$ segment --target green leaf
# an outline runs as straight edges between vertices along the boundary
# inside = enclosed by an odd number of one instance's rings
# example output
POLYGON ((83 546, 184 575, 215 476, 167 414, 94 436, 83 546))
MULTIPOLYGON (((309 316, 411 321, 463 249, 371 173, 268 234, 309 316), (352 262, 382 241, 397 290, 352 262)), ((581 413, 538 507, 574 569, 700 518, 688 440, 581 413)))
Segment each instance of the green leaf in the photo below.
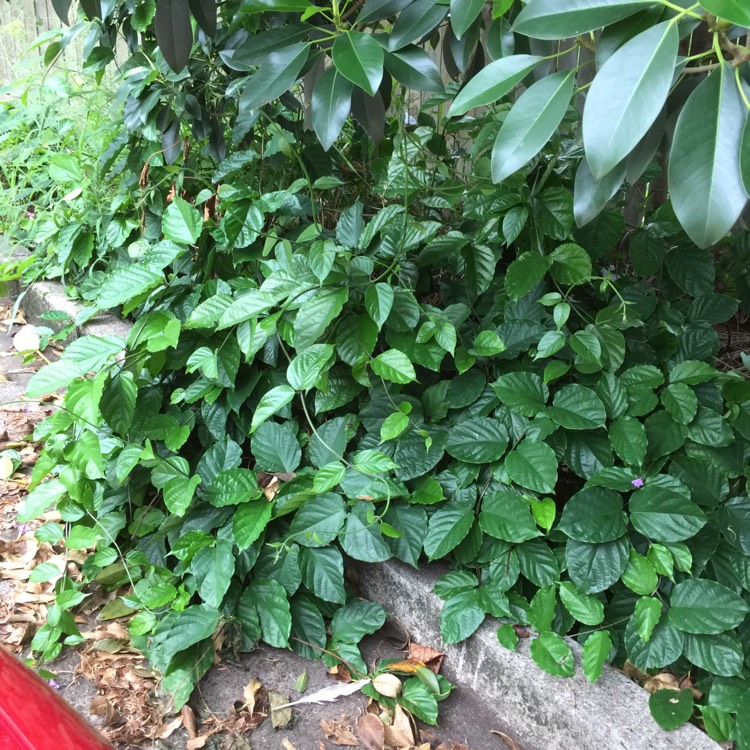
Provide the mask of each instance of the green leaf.
POLYGON ((707 671, 713 675, 718 675, 726 677, 740 676, 743 671, 744 654, 742 644, 734 634, 725 633, 717 635, 696 635, 690 634, 686 636, 684 652, 686 657, 695 665, 707 671))
POLYGON ((137 394, 137 388, 132 373, 123 370, 115 374, 104 390, 99 406, 103 417, 112 430, 121 435, 126 435, 133 421, 137 394))
POLYGON ((596 682, 602 675, 603 667, 609 656, 612 646, 610 634, 608 630, 601 630, 593 633, 587 638, 584 644, 582 656, 583 670, 584 674, 589 682, 596 682))
POLYGON ((539 493, 552 493, 557 480, 558 464, 554 451, 541 440, 525 439, 506 455, 504 466, 509 476, 515 483, 539 493))
POLYGON ((414 46, 409 46, 394 52, 385 52, 385 67, 397 81, 407 87, 418 91, 441 92, 445 89, 440 72, 432 58, 421 48, 414 46))
POLYGON ((485 613, 477 602, 477 589, 473 589, 454 594, 447 599, 443 605, 441 612, 440 628, 444 643, 458 643, 466 639, 476 631, 485 619, 485 613))
POLYGON ((175 73, 181 72, 189 60, 193 41, 193 33, 188 3, 183 0, 159 0, 156 5, 155 22, 156 38, 161 52, 165 60, 175 73))
POLYGON ((272 503, 266 502, 263 498, 256 501, 241 504, 236 510, 232 519, 232 531, 233 537, 240 550, 244 550, 251 546, 263 533, 271 518, 273 507, 272 503))
POLYGON ((253 415, 250 430, 251 435, 264 422, 292 401, 297 392, 291 387, 287 385, 281 385, 273 388, 266 392, 260 400, 253 415))
POLYGON ((661 618, 663 605, 661 601, 656 597, 644 596, 637 600, 635 607, 635 619, 638 635, 643 642, 647 643, 650 639, 656 626, 661 618))
POLYGON ((610 425, 609 437, 614 450, 625 463, 636 466, 641 466, 645 458, 648 443, 645 429, 639 421, 631 417, 621 417, 610 425))
POLYGON ((683 495, 671 489, 655 485, 648 485, 635 492, 631 498, 629 507, 631 522, 637 530, 652 541, 663 542, 679 542, 694 536, 703 528, 707 520, 702 510, 683 495))
POLYGON ((314 86, 311 103, 312 107, 312 127, 325 151, 329 150, 341 132, 351 109, 352 83, 339 72, 336 68, 332 66, 322 74, 314 86))
POLYGON ((292 627, 291 632, 291 645, 295 652, 308 659, 319 659, 322 653, 320 649, 325 648, 327 640, 325 623, 319 609, 314 602, 304 595, 296 595, 291 602, 292 627))
POLYGON ((601 601, 596 597, 586 594, 580 594, 574 584, 567 582, 561 582, 559 592, 560 600, 569 613, 578 621, 586 625, 595 626, 600 624, 604 619, 604 607, 601 601))
POLYGON ((384 540, 379 524, 371 515, 373 510, 367 501, 358 501, 349 513, 346 524, 340 538, 341 546, 345 553, 354 559, 366 562, 383 562, 392 556, 390 548, 384 540))
POLYGON ((153 635, 150 657, 156 668, 165 671, 171 660, 176 654, 209 637, 214 633, 219 621, 219 610, 203 604, 190 606, 179 612, 171 612, 159 621, 153 635))
POLYGON ((174 197, 164 213, 162 219, 162 230, 166 239, 180 244, 189 245, 196 243, 201 233, 203 225, 202 215, 196 208, 180 197, 174 197))
POLYGON ((519 543, 541 536, 528 504, 522 500, 520 496, 508 491, 491 491, 483 498, 479 520, 482 530, 495 538, 514 543, 519 543))
POLYGON ((616 22, 652 5, 652 0, 567 0, 563 5, 556 0, 531 0, 518 15, 513 26, 513 32, 540 39, 562 39, 579 35, 616 22))
POLYGON ((564 71, 546 76, 533 84, 520 96, 508 114, 493 146, 491 160, 492 176, 493 182, 499 183, 518 170, 537 155, 548 142, 558 127, 566 112, 572 95, 575 78, 575 71, 564 71))
POLYGON ((492 62, 485 67, 466 84, 454 101, 450 109, 449 116, 454 117, 461 116, 473 108, 493 103, 516 86, 542 61, 542 57, 530 55, 512 55, 492 62))
POLYGON ((728 233, 740 215, 747 201, 741 176, 738 155, 747 112, 738 90, 732 65, 724 62, 720 68, 712 72, 690 95, 679 116, 674 133, 669 164, 669 185, 675 214, 690 238, 700 247, 704 248, 716 243, 728 233))
POLYGON ((623 510, 622 497, 616 492, 600 487, 587 487, 574 494, 565 504, 558 528, 572 539, 589 543, 598 543, 614 541, 627 532, 627 518, 623 510))
POLYGON ((548 271, 552 264, 551 258, 534 252, 526 252, 510 263, 506 272, 505 281, 505 287, 511 299, 518 299, 528 293, 538 284, 548 271))
POLYGON ((233 552, 233 545, 231 541, 219 539, 213 546, 200 549, 196 554, 190 567, 191 574, 195 576, 198 593, 203 601, 210 606, 218 608, 220 607, 232 580, 235 568, 235 560, 233 552))
POLYGON ((708 12, 720 18, 731 22, 741 27, 750 28, 750 8, 741 0, 704 0, 701 4, 708 12))
POLYGON ((343 604, 347 598, 344 586, 343 558, 339 550, 334 548, 307 548, 302 551, 300 566, 305 586, 317 597, 325 601, 343 604))
POLYGON ((380 436, 381 442, 383 442, 397 438, 401 434, 409 427, 409 416, 399 411, 389 415, 383 422, 380 431, 380 436))
POLYGON ((271 309, 275 303, 274 297, 269 293, 253 289, 245 292, 235 299, 222 313, 216 330, 222 330, 257 317, 271 309))
POLYGON ((535 416, 545 409, 546 402, 549 397, 549 390, 540 377, 534 373, 520 371, 506 374, 490 385, 503 404, 510 409, 524 416, 530 417, 535 416))
POLYGON ((420 40, 435 29, 445 16, 448 10, 445 5, 439 4, 431 0, 417 0, 408 5, 397 17, 388 40, 388 48, 392 51, 398 50, 409 44, 420 40))
POLYGON ((567 243, 557 247, 550 255, 553 262, 551 268, 551 274, 554 279, 561 284, 572 286, 588 281, 592 274, 592 266, 591 257, 585 249, 574 243, 567 243))
POLYGON ((302 43, 297 43, 282 48, 269 53, 265 60, 255 74, 248 78, 239 101, 239 110, 241 114, 256 110, 264 104, 278 98, 289 90, 297 80, 309 54, 309 45, 302 43))
POLYGON ((344 76, 371 96, 375 96, 382 80, 383 73, 384 53, 382 48, 372 36, 358 31, 347 31, 337 36, 332 47, 332 59, 337 70, 344 76))
POLYGON ((477 336, 474 342, 474 346, 469 351, 470 355, 477 356, 489 357, 500 353, 505 350, 505 345, 497 334, 493 331, 482 331, 477 336))
POLYGON ((698 706, 705 729, 710 738, 718 742, 726 742, 734 735, 735 729, 735 721, 729 713, 714 706, 698 706))
POLYGON ((694 695, 689 687, 679 691, 668 689, 657 690, 649 698, 649 707, 652 715, 657 724, 663 729, 669 731, 676 729, 689 721, 692 715, 694 706, 694 695))
POLYGON ((385 624, 386 612, 382 606, 372 602, 358 601, 338 609, 331 620, 331 637, 339 643, 357 644, 365 635, 374 634, 385 624))
POLYGON ((553 404, 548 411, 549 416, 558 424, 567 429, 575 430, 592 429, 604 426, 606 419, 606 413, 603 403, 593 391, 581 385, 571 384, 558 390, 553 399, 553 404))
POLYGON ((693 420, 697 412, 698 406, 698 401, 695 392, 686 383, 673 383, 665 388, 661 393, 661 401, 667 411, 678 424, 687 425, 693 420))
POLYGON ((647 643, 639 637, 635 615, 628 622, 625 633, 625 645, 629 660, 639 669, 660 669, 675 662, 682 653, 684 642, 684 635, 672 625, 664 613, 654 629, 650 639, 647 643))
POLYGON ((592 544, 570 540, 566 543, 565 556, 569 576, 581 592, 588 593, 597 593, 605 590, 619 580, 627 565, 629 548, 626 538, 622 538, 611 542, 592 544))
POLYGON ((485 3, 485 0, 450 0, 450 13, 451 27, 457 39, 461 39, 464 34, 471 26, 479 15, 485 3))
POLYGON ((298 353, 317 342, 328 326, 340 313, 348 298, 348 289, 324 289, 317 292, 312 298, 305 301, 297 313, 294 324, 294 344, 298 353))
POLYGON ((731 590, 715 581, 704 579, 689 579, 676 585, 672 591, 670 602, 669 617, 672 624, 684 632, 696 634, 718 634, 737 626, 744 620, 748 610, 748 605, 741 597, 731 590))
POLYGON ((163 283, 164 279, 163 274, 146 266, 130 265, 119 265, 106 275, 100 287, 96 302, 98 308, 104 310, 112 309, 146 293, 163 283))
POLYGON ((276 580, 261 578, 257 578, 242 593, 241 598, 247 606, 251 606, 255 608, 260 623, 263 641, 276 648, 284 648, 289 646, 289 638, 291 630, 291 615, 290 606, 284 588, 276 580))
POLYGON ((412 364, 407 355, 396 349, 389 349, 382 353, 372 360, 371 365, 373 372, 377 375, 391 382, 402 384, 416 381, 416 373, 412 364))
POLYGON ((405 682, 400 696, 399 701, 403 707, 427 724, 434 725, 437 723, 438 711, 438 706, 436 698, 430 690, 420 681, 418 677, 414 677, 409 679, 405 682))
POLYGON ((530 581, 538 586, 546 586, 558 582, 560 578, 560 566, 556 557, 548 545, 541 540, 531 540, 516 547, 516 551, 521 573, 530 581))
POLYGON ((207 497, 210 503, 218 508, 247 502, 258 497, 260 493, 255 475, 251 470, 237 468, 233 468, 221 472, 212 479, 207 491, 207 497))
POLYGON ((557 634, 549 631, 541 634, 531 642, 531 655, 535 663, 545 671, 554 676, 561 677, 569 677, 574 674, 575 666, 573 654, 570 648, 563 638, 557 634))
POLYGON ((298 467, 301 461, 302 453, 299 443, 289 423, 280 424, 272 422, 264 422, 253 435, 251 445, 251 451, 256 460, 256 469, 262 469, 268 472, 294 472, 298 467))
POLYGON ((497 638, 501 645, 512 651, 516 651, 519 638, 514 628, 511 624, 502 624, 497 631, 497 638))
POLYGON ((307 391, 312 388, 327 369, 327 366, 334 354, 334 346, 330 344, 314 344, 295 356, 290 363, 286 372, 288 382, 297 391, 307 391))
POLYGON ((38 485, 35 489, 28 493, 21 503, 19 507, 17 518, 18 523, 27 523, 36 518, 46 511, 49 507, 57 503, 67 492, 66 486, 57 478, 53 478, 43 483, 38 485))
POLYGON ((690 385, 695 385, 709 381, 713 379, 718 375, 718 371, 712 366, 705 362, 694 360, 686 360, 677 364, 670 370, 669 379, 671 383, 684 383, 690 385))
POLYGON ((457 546, 467 535, 474 521, 474 510, 472 505, 468 505, 453 501, 447 503, 436 511, 430 518, 427 533, 424 542, 424 550, 430 560, 438 559, 444 557, 457 546))
POLYGON ((673 250, 666 255, 665 264, 672 280, 682 289, 689 294, 696 296, 713 292, 715 281, 715 270, 713 258, 709 253, 696 247, 686 247, 679 250, 673 250))
POLYGON ((394 289, 388 284, 382 283, 378 283, 368 287, 365 293, 365 306, 370 316, 380 330, 389 316, 393 307, 394 297, 394 289))
POLYGON ((652 594, 656 590, 658 583, 658 577, 653 565, 648 558, 631 549, 629 555, 628 564, 622 576, 622 582, 629 588, 637 594, 644 596, 652 594))
POLYGON ((584 145, 588 164, 595 179, 599 180, 614 169, 641 141, 662 110, 672 85, 679 44, 678 27, 671 21, 666 21, 642 32, 628 41, 611 56, 598 72, 587 94, 582 123, 584 145))
POLYGON ((337 536, 344 522, 346 515, 346 508, 343 500, 339 495, 332 493, 323 493, 306 501, 296 513, 289 528, 288 536, 293 540, 304 546, 311 547, 323 547, 329 545, 337 536))
POLYGON ((483 464, 498 460, 504 453, 508 443, 507 429, 498 421, 487 417, 476 417, 460 422, 450 430, 444 449, 453 457, 465 462, 475 464, 483 464))
POLYGON ((580 163, 575 177, 574 188, 574 214, 576 225, 580 228, 584 227, 598 217, 608 203, 617 193, 625 179, 626 173, 627 161, 620 162, 612 171, 605 175, 598 182, 594 177, 587 162, 584 158, 580 163))
POLYGON ((164 500, 165 504, 170 512, 178 516, 183 516, 186 512, 190 505, 194 496, 196 489, 201 482, 201 478, 197 476, 188 477, 184 476, 178 476, 169 480, 163 488, 164 500))

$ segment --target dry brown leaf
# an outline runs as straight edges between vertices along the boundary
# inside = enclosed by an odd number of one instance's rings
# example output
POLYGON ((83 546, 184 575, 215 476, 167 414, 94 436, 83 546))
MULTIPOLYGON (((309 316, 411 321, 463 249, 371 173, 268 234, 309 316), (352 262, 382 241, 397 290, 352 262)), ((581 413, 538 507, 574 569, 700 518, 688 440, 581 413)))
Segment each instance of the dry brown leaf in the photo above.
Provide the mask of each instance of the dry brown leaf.
POLYGON ((359 741, 355 735, 350 724, 344 721, 333 719, 328 720, 320 719, 320 726, 326 738, 337 745, 355 747, 359 745, 359 741))
POLYGON ((182 720, 189 737, 190 739, 197 737, 197 727, 194 712, 187 704, 182 707, 181 712, 182 720))
POLYGON ((289 738, 284 738, 282 741, 282 745, 285 750, 296 750, 296 747, 287 739, 289 738))
POLYGON ((435 750, 470 750, 469 746, 463 743, 457 743, 452 741, 448 744, 442 742, 435 750))
POLYGON ((209 738, 210 735, 202 735, 195 738, 189 739, 186 746, 186 750, 198 750, 204 747, 209 738))
POLYGON ((520 750, 518 745, 510 736, 505 733, 498 730, 491 730, 491 734, 499 736, 508 747, 511 750, 520 750))
POLYGON ((390 726, 385 725, 385 738, 386 746, 393 750, 403 750, 413 747, 415 740, 412 724, 408 716, 401 706, 397 704, 395 708, 390 726))
POLYGON ((102 723, 105 727, 110 726, 116 722, 119 718, 118 712, 115 706, 102 695, 97 695, 92 700, 90 704, 90 709, 91 713, 98 717, 102 718, 102 723))
POLYGON ((385 728, 381 720, 375 714, 364 714, 358 718, 357 727, 357 733, 360 744, 367 750, 384 750, 385 742, 385 728))
POLYGON ((258 693, 262 687, 262 683, 257 678, 253 677, 244 688, 243 695, 248 712, 252 715, 255 711, 256 699, 258 693))
POLYGON ((445 658, 445 654, 431 647, 415 643, 410 643, 408 658, 424 662, 425 666, 436 674, 438 674, 445 658))
POLYGON ((183 725, 183 717, 180 715, 167 724, 162 726, 157 729, 156 736, 159 739, 165 739, 169 737, 178 729, 183 725))
POLYGON ((410 659, 403 660, 391 663, 386 668, 391 672, 398 672, 410 674, 415 674, 418 669, 427 667, 427 665, 424 661, 410 658, 410 659))

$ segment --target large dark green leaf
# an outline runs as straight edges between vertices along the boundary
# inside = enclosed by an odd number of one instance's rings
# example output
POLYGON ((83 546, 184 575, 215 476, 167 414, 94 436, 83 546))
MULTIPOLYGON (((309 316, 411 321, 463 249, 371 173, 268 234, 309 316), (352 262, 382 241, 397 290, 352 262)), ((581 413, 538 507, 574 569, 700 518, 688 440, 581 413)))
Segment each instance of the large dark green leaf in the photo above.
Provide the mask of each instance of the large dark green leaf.
POLYGON ((641 533, 652 541, 672 543, 685 540, 695 535, 706 523, 706 517, 702 510, 683 495, 671 489, 651 484, 635 492, 631 499, 629 508, 632 525, 641 533))
POLYGON ((480 515, 480 522, 482 530, 495 538, 514 543, 520 543, 540 536, 540 532, 537 527, 528 504, 520 496, 508 491, 496 491, 487 494, 482 502, 482 509, 480 515))
POLYGON ((312 27, 306 24, 294 23, 275 28, 250 36, 235 47, 230 46, 218 51, 223 62, 233 70, 244 72, 250 72, 258 65, 264 62, 270 53, 303 41, 309 34, 312 27))
POLYGON ((69 20, 68 16, 72 0, 52 0, 52 6, 60 20, 67 25, 69 24, 69 20))
POLYGON ((740 163, 742 180, 746 193, 750 196, 750 117, 748 117, 745 124, 741 144, 740 163))
POLYGON ((416 0, 400 13, 393 27, 388 40, 388 49, 394 51, 420 39, 430 32, 440 23, 449 10, 445 5, 437 3, 433 0, 416 0))
POLYGON ((363 23, 375 21, 392 16, 396 15, 412 2, 412 0, 366 0, 365 4, 356 19, 356 23, 363 23))
POLYGON ((329 67, 318 80, 315 85, 312 96, 312 123, 316 134, 324 150, 328 150, 333 144, 343 128, 350 111, 353 86, 351 82, 346 78, 334 67, 329 67))
POLYGON ((155 22, 156 38, 162 55, 172 70, 178 73, 184 68, 189 59, 193 41, 193 33, 189 6, 187 0, 158 0, 156 9, 155 22))
POLYGON ((450 109, 450 117, 459 116, 476 107, 492 103, 511 90, 519 83, 542 61, 542 57, 527 55, 515 55, 492 62, 484 68, 466 84, 454 101, 450 109))
POLYGON ((424 541, 424 550, 430 560, 438 559, 445 556, 459 544, 468 533, 474 521, 474 511, 473 506, 460 503, 454 501, 447 504, 436 511, 430 519, 427 534, 424 541))
POLYGON ((240 112, 244 113, 257 109, 264 104, 277 98, 289 90, 296 81, 307 59, 309 52, 309 45, 298 43, 270 53, 255 74, 249 78, 243 90, 239 103, 240 112))
POLYGON ((670 622, 681 631, 694 634, 718 634, 737 626, 745 619, 749 608, 747 604, 738 594, 715 581, 704 579, 689 579, 675 586, 671 594, 669 614, 670 622))
POLYGON ((516 483, 523 487, 539 493, 550 493, 554 491, 558 473, 558 464, 553 450, 541 440, 524 439, 506 456, 504 466, 510 478, 516 483))
POLYGON ((576 173, 574 189, 574 204, 573 208, 576 225, 582 227, 594 220, 618 191, 626 176, 626 161, 622 162, 608 174, 598 181, 594 178, 586 159, 582 159, 576 173))
POLYGON ((517 33, 541 39, 562 39, 579 35, 613 23, 652 5, 654 0, 567 0, 563 3, 558 0, 531 0, 516 18, 513 29, 517 33))
POLYGON ((383 76, 384 53, 382 48, 372 36, 358 31, 347 31, 337 37, 332 47, 332 58, 335 66, 340 73, 362 89, 371 96, 375 96, 383 76))
POLYGON ((619 580, 627 565, 629 549, 628 538, 624 537, 613 542, 597 543, 592 544, 573 540, 568 541, 565 548, 566 562, 569 576, 581 593, 597 593, 605 590, 619 580))
POLYGON ((676 23, 664 22, 637 35, 614 53, 597 74, 587 95, 583 118, 583 138, 587 161, 595 179, 600 180, 611 171, 637 146, 661 112, 672 84, 679 43, 679 35, 676 23))
POLYGON ((217 20, 217 0, 189 0, 189 6, 192 14, 199 26, 208 36, 212 37, 216 34, 217 20))
POLYGON ((569 537, 578 541, 590 543, 599 543, 615 541, 627 532, 627 518, 623 510, 623 502, 621 496, 615 491, 597 487, 588 487, 581 490, 571 497, 565 505, 558 528, 569 537))
POLYGON ((419 91, 439 92, 443 91, 444 87, 440 72, 430 56, 424 50, 411 45, 396 52, 385 52, 385 67, 397 81, 409 88, 419 91))
POLYGON ((693 241, 701 247, 707 247, 717 242, 728 233, 740 215, 747 201, 740 171, 740 146, 747 115, 747 111, 738 90, 733 66, 723 63, 720 68, 712 72, 690 96, 677 121, 670 155, 669 170, 669 185, 674 211, 683 227, 693 241))
POLYGON ((539 153, 555 132, 567 110, 572 95, 575 78, 575 71, 564 71, 543 78, 530 86, 521 96, 508 114, 498 135, 492 150, 492 177, 494 182, 500 182, 515 172, 539 153))
POLYGON ((504 426, 497 420, 485 417, 478 417, 462 422, 455 426, 449 433, 444 449, 453 457, 468 463, 483 464, 498 460, 504 453, 508 443, 508 433, 504 426))

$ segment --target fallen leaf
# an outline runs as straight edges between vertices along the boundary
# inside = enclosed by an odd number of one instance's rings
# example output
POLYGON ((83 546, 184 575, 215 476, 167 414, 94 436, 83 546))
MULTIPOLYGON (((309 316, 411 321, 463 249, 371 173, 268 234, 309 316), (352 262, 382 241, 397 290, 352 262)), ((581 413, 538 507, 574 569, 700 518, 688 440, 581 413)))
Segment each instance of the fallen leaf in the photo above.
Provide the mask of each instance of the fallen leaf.
POLYGON ((103 726, 109 726, 115 723, 118 719, 119 715, 115 706, 102 695, 97 695, 92 700, 90 704, 90 710, 92 714, 101 718, 103 726))
POLYGON ((645 682, 643 686, 645 690, 651 694, 663 689, 671 689, 677 691, 681 689, 679 678, 675 675, 668 672, 662 672, 655 675, 645 682))
POLYGON ((415 674, 419 668, 424 668, 428 666, 424 661, 410 658, 410 659, 403 660, 391 663, 387 667, 387 669, 392 672, 398 672, 410 674, 415 674))
POLYGON ((384 696, 391 698, 396 698, 402 689, 402 684, 399 678, 392 674, 381 674, 373 679, 373 686, 377 692, 384 696))
POLYGON ((496 730, 491 730, 491 734, 499 736, 508 747, 512 750, 520 750, 518 745, 510 736, 503 732, 496 730))
POLYGON ((333 719, 328 720, 320 719, 320 726, 326 738, 337 745, 355 747, 359 745, 359 741, 353 732, 352 727, 346 722, 333 719))
POLYGON ((190 739, 197 737, 196 719, 193 710, 186 704, 182 707, 181 712, 182 720, 189 737, 190 739))
MULTIPOLYGON (((295 705, 295 702, 291 703, 288 702, 288 696, 285 696, 275 691, 269 691, 268 695, 272 724, 275 729, 287 728, 292 724, 293 716, 290 706, 295 705)), ((304 702, 304 699, 296 702, 304 702)))
POLYGON ((384 750, 385 740, 385 728, 381 720, 376 716, 372 714, 364 714, 358 719, 357 726, 357 733, 360 744, 367 750, 384 750))
POLYGON ((156 736, 160 739, 166 739, 169 737, 178 729, 183 725, 183 717, 180 715, 168 724, 159 727, 156 736))
POLYGON ((243 695, 248 712, 252 715, 255 710, 256 699, 258 692, 262 687, 262 683, 257 678, 253 677, 244 688, 243 695))
POLYGON ((10 457, 3 455, 5 456, 0 456, 0 480, 7 480, 13 475, 14 471, 14 464, 10 457))
POLYGON ((204 747, 209 738, 209 735, 203 735, 195 738, 189 739, 186 746, 186 750, 198 750, 204 747))
POLYGON ((410 643, 409 648, 409 659, 412 659, 423 662, 425 666, 436 674, 438 674, 445 658, 445 654, 431 647, 414 643, 410 643))
POLYGON ((310 695, 295 701, 271 707, 272 712, 289 707, 301 704, 308 703, 323 704, 321 703, 332 702, 343 696, 347 696, 356 692, 362 687, 372 681, 369 678, 349 683, 339 683, 328 686, 310 695))
POLYGON ((282 741, 282 746, 283 746, 285 750, 296 750, 296 747, 287 739, 289 738, 284 738, 282 741))

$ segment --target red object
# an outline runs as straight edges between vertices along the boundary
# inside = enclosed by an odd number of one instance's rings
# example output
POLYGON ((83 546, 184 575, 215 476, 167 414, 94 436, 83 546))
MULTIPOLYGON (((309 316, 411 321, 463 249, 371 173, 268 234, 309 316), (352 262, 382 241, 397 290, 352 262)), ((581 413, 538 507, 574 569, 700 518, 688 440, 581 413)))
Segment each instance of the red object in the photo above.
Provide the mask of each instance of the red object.
POLYGON ((0 646, 0 750, 112 750, 112 746, 91 728, 56 692, 34 673, 0 646))

